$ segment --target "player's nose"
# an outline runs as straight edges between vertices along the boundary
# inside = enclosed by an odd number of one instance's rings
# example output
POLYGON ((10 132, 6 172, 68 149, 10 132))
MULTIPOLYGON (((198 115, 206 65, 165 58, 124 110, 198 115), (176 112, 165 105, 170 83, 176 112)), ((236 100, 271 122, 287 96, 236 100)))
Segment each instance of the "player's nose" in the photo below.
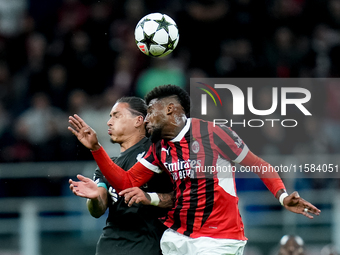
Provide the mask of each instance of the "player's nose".
POLYGON ((112 118, 110 118, 107 122, 108 127, 109 126, 112 126, 113 122, 112 118))
POLYGON ((147 114, 144 120, 145 125, 146 124, 149 123, 149 114, 147 114))

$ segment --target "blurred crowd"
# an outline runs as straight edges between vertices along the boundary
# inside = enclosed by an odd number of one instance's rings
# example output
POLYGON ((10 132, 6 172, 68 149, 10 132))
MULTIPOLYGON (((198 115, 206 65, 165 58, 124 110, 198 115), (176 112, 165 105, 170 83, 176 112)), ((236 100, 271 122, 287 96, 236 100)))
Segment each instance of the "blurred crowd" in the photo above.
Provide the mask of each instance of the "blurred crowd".
MULTIPOLYGON (((100 141, 108 141, 106 124, 111 106, 119 97, 135 95, 143 97, 153 86, 172 83, 188 89, 191 77, 274 77, 283 78, 296 77, 327 78, 340 76, 340 0, 175 0, 156 1, 152 0, 20 0, 16 1, 0 0, 0 162, 83 160, 91 159, 90 153, 79 145, 67 129, 67 116, 76 113, 83 117, 95 130, 105 130, 98 133, 100 141), (135 45, 134 30, 137 23, 143 16, 153 12, 166 13, 176 21, 179 28, 180 38, 178 48, 166 58, 150 58, 141 53, 135 45)), ((295 136, 280 128, 262 129, 253 141, 251 137, 244 139, 256 154, 327 153, 340 153, 340 84, 336 81, 311 88, 313 97, 317 97, 313 107, 315 114, 310 118, 305 118, 295 136)), ((266 98, 264 89, 257 99, 266 98)))

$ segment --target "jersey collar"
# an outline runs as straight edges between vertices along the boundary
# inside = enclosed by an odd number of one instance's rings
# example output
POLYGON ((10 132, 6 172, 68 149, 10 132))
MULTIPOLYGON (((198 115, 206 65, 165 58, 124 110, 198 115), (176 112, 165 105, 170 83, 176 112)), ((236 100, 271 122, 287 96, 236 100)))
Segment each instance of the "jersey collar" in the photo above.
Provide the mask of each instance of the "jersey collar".
POLYGON ((188 131, 190 128, 191 122, 191 118, 188 118, 185 125, 176 137, 169 141, 172 142, 177 142, 181 141, 184 136, 188 131))

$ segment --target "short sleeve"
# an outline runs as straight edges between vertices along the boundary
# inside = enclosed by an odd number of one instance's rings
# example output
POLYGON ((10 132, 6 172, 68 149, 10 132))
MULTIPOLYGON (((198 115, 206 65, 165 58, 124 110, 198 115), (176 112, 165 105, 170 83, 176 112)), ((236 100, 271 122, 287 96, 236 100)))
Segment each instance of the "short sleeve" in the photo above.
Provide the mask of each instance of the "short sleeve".
POLYGON ((162 171, 160 168, 159 160, 158 159, 156 155, 156 149, 157 145, 153 143, 150 147, 148 151, 144 157, 139 160, 139 161, 143 166, 156 173, 161 173, 162 171))
POLYGON ((97 167, 94 174, 93 179, 93 180, 97 185, 99 187, 104 187, 107 191, 108 189, 105 178, 98 167, 97 167))

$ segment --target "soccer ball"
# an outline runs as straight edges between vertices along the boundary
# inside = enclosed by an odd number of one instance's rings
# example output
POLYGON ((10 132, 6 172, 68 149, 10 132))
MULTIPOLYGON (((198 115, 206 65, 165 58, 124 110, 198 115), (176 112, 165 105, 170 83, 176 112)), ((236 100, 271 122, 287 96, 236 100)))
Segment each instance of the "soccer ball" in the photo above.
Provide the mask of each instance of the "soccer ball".
POLYGON ((176 47, 178 43, 179 39, 179 35, 177 26, 174 20, 165 14, 157 13, 153 13, 147 15, 140 20, 137 25, 135 29, 135 37, 136 43, 139 49, 145 54, 149 56, 158 57, 162 57, 167 55, 171 53, 176 47))

